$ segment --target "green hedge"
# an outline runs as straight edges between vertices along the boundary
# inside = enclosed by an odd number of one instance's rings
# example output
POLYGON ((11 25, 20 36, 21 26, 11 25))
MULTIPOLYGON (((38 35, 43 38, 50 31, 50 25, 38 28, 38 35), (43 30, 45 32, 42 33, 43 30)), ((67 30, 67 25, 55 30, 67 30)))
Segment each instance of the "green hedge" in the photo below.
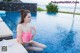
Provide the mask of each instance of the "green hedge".
POLYGON ((39 7, 38 6, 37 11, 44 11, 44 9, 43 9, 39 7))
POLYGON ((58 12, 58 6, 54 4, 50 3, 45 7, 47 8, 47 12, 58 12))

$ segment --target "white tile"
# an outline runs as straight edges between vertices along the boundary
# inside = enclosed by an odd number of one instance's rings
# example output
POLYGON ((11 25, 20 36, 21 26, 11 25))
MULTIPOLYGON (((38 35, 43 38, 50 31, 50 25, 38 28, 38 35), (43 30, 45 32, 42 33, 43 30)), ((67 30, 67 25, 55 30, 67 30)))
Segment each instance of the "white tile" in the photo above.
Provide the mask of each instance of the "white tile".
POLYGON ((3 22, 0 22, 0 37, 5 37, 13 35, 12 31, 11 31, 7 25, 3 22))

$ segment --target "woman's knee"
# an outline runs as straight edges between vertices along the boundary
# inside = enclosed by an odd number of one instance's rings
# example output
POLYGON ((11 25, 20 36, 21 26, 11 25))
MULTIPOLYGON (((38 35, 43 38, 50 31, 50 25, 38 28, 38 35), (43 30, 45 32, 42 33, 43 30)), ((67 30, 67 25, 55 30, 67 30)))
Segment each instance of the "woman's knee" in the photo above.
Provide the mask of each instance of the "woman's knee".
POLYGON ((31 45, 32 44, 34 46, 38 47, 43 48, 43 49, 47 47, 46 45, 35 41, 32 41, 31 45))
POLYGON ((43 48, 36 48, 33 50, 38 51, 43 51, 43 48))
POLYGON ((46 48, 47 46, 43 44, 42 47, 42 48, 46 48))

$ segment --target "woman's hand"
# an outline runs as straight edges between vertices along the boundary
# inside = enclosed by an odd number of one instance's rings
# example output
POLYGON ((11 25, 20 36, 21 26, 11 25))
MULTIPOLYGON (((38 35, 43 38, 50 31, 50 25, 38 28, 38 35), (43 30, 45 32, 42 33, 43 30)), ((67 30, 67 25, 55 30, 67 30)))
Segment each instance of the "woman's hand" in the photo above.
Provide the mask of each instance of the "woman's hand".
POLYGON ((31 43, 33 41, 31 40, 27 43, 31 43))
POLYGON ((18 42, 21 44, 23 44, 23 42, 21 41, 18 42))

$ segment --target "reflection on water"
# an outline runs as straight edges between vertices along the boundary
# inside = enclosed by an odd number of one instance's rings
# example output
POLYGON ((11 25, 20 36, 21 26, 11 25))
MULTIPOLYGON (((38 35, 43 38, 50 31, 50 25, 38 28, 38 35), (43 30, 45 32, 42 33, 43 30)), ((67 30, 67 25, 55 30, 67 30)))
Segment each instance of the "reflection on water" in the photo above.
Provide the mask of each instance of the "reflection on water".
MULTIPOLYGON (((72 23, 73 15, 71 14, 66 14, 60 13, 54 14, 50 13, 52 14, 45 12, 37 12, 37 15, 33 14, 32 17, 31 24, 36 27, 37 33, 34 39, 36 41, 43 43, 47 45, 47 48, 43 51, 40 53, 77 53, 75 52, 80 53, 80 40, 79 42, 80 38, 80 34, 79 36, 80 32, 80 31, 79 26, 80 28, 79 21, 80 19, 78 15, 75 16, 78 18, 75 18, 75 22, 74 25, 75 23, 74 27, 74 31, 70 31, 70 30, 72 23)), ((2 18, 9 27, 13 32, 14 33, 13 37, 16 38, 16 27, 20 20, 20 13, 18 12, 6 12, 6 16, 3 16, 2 18)))
POLYGON ((56 16, 57 13, 53 12, 47 12, 48 15, 56 16))
MULTIPOLYGON (((70 31, 70 33, 69 31, 64 39, 63 37, 63 40, 61 42, 61 47, 62 45, 65 50, 72 48, 73 46, 74 48, 74 37, 76 33, 74 31, 70 31)), ((66 32, 65 31, 65 33, 66 33, 66 32)))

